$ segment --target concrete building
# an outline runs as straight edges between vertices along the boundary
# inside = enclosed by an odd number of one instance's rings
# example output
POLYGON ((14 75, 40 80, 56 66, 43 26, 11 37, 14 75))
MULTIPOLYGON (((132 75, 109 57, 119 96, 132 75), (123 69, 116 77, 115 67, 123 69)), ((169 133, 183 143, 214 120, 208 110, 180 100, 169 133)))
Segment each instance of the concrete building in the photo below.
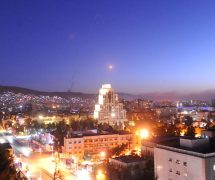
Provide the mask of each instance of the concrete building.
POLYGON ((106 123, 112 125, 116 125, 124 127, 124 123, 127 121, 126 116, 126 110, 123 109, 123 104, 119 102, 118 94, 116 93, 115 93, 110 84, 104 84, 100 90, 99 91, 98 102, 95 106, 94 115, 94 119, 98 120, 99 123, 106 123))
POLYGON ((154 150, 154 155, 155 177, 159 180, 211 180, 215 178, 215 146, 209 143, 209 139, 180 139, 177 141, 175 140, 167 141, 161 144, 157 144, 154 150))
POLYGON ((98 155, 102 152, 106 152, 111 149, 120 145, 128 143, 130 148, 133 148, 135 143, 135 138, 133 134, 123 132, 113 133, 115 134, 105 133, 92 133, 87 132, 89 133, 75 134, 74 134, 69 137, 65 137, 64 140, 63 153, 67 154, 68 155, 75 156, 80 158, 84 158, 82 157, 87 154, 92 155, 98 155))

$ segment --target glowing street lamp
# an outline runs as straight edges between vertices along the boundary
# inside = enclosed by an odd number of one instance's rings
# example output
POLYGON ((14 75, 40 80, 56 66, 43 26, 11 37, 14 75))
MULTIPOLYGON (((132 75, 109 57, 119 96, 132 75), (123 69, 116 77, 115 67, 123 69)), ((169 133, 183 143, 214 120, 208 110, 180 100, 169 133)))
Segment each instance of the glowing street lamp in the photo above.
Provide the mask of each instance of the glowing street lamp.
POLYGON ((147 139, 149 137, 149 133, 147 129, 142 129, 140 132, 140 138, 143 139, 147 139))

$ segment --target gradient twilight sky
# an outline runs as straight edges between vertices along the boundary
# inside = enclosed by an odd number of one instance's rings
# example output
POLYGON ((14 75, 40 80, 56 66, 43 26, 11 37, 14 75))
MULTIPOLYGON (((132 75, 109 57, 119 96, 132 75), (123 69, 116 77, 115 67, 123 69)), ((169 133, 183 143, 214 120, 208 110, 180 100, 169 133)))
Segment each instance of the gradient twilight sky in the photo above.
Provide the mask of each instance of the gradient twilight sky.
POLYGON ((86 92, 97 92, 101 85, 106 82, 111 82, 117 91, 130 93, 163 92, 177 91, 182 92, 196 92, 215 88, 215 1, 193 0, 0 0, 0 84, 20 86, 39 90, 54 91, 63 91, 68 90, 86 92), (111 72, 107 67, 112 63, 114 67, 111 72))

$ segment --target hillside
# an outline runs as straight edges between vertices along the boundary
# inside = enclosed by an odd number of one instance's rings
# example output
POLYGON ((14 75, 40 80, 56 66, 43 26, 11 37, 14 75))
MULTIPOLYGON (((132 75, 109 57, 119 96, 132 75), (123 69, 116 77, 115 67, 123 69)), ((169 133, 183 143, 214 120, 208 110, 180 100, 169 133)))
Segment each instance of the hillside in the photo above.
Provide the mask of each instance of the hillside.
POLYGON ((57 96, 66 98, 69 97, 74 97, 89 98, 93 98, 97 95, 93 94, 90 94, 78 92, 51 92, 39 91, 26 88, 13 86, 0 86, 0 93, 6 92, 8 91, 16 93, 29 94, 35 95, 40 96, 38 95, 49 96, 57 96))

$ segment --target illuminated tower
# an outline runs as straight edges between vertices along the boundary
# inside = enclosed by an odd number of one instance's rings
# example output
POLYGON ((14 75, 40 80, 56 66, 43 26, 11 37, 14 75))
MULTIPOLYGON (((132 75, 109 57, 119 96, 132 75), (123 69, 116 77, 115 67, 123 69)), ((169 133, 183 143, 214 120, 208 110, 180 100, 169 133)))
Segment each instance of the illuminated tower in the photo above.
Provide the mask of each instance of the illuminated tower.
POLYGON ((123 108, 123 104, 119 102, 118 96, 111 87, 111 85, 109 84, 104 84, 100 90, 99 89, 98 104, 95 105, 94 116, 94 118, 98 120, 99 123, 107 123, 111 125, 116 125, 121 126, 122 129, 124 126, 124 122, 127 121, 126 116, 126 112, 123 108))

